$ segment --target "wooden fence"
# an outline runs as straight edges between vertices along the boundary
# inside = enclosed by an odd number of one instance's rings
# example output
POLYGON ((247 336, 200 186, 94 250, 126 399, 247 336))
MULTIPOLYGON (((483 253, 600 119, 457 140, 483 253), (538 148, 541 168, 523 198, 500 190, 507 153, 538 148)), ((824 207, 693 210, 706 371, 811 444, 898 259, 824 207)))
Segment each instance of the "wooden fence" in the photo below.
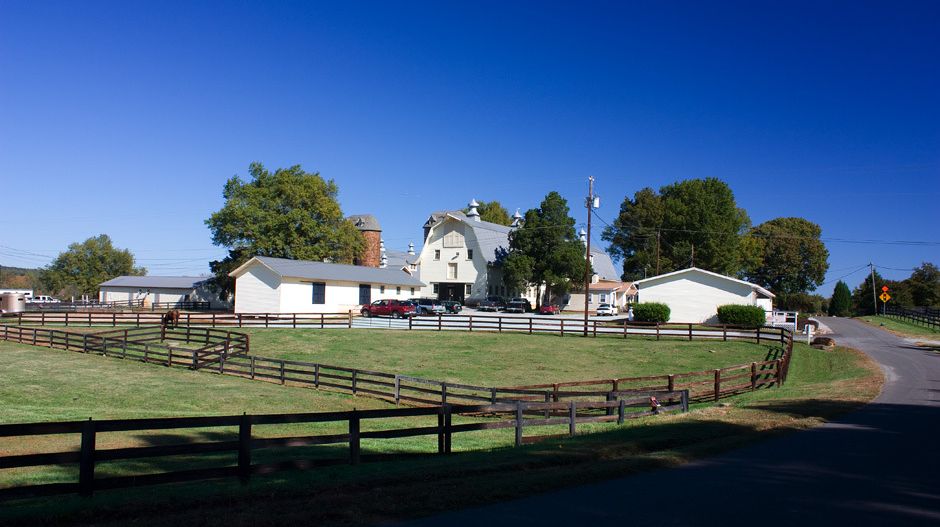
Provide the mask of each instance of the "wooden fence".
POLYGON ((885 306, 885 315, 897 318, 901 320, 920 324, 933 329, 940 329, 940 310, 928 308, 912 309, 902 307, 890 304, 885 306))
POLYGON ((601 402, 533 403, 520 401, 510 404, 459 406, 447 404, 437 407, 405 408, 336 412, 113 420, 12 424, 0 425, 0 436, 26 442, 35 436, 55 434, 80 434, 80 449, 75 451, 0 456, 0 469, 78 464, 78 482, 38 484, 0 489, 0 499, 68 493, 90 496, 97 490, 175 482, 237 477, 246 484, 253 474, 267 474, 283 470, 393 458, 395 454, 362 455, 362 439, 385 439, 437 435, 437 453, 450 454, 453 434, 501 428, 514 428, 514 446, 551 436, 524 436, 525 429, 554 425, 568 425, 568 435, 575 436, 577 423, 622 422, 626 420, 665 412, 688 411, 688 394, 684 391, 658 394, 661 407, 651 409, 648 394, 601 402), (154 446, 100 449, 96 447, 98 436, 104 433, 216 428, 237 427, 237 439, 226 438, 212 441, 154 446), (151 459, 155 457, 225 453, 233 453, 233 459, 221 460, 218 467, 168 471, 152 474, 95 478, 96 465, 107 461, 151 459), (347 433, 285 437, 257 437, 252 430, 264 426, 303 423, 344 423, 347 433), (362 421, 397 419, 417 416, 437 416, 437 426, 383 429, 374 431, 361 431, 362 421), (342 458, 310 459, 306 446, 348 444, 348 454, 342 458), (283 450, 278 463, 256 464, 252 463, 252 452, 274 448, 283 450), (454 415, 477 418, 478 422, 452 423, 454 415))
POLYGON ((179 301, 177 302, 153 302, 151 305, 151 311, 162 310, 175 309, 199 311, 207 311, 211 309, 211 303, 207 301, 179 301))
MULTIPOLYGON (((247 313, 207 312, 203 313, 181 312, 179 324, 188 326, 230 327, 239 328, 248 327, 271 328, 278 327, 307 328, 317 328, 352 327, 353 313, 247 313)), ((163 314, 158 312, 44 312, 29 312, 12 314, 4 319, 16 325, 67 326, 118 326, 131 325, 137 327, 161 324, 163 314)))

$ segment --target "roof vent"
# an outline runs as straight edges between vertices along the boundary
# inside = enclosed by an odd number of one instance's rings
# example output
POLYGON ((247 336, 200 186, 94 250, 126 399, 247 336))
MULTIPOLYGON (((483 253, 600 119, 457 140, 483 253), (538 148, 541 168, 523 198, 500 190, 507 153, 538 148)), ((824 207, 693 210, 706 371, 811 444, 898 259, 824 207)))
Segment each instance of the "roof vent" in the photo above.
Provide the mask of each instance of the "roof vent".
POLYGON ((480 221, 480 215, 476 208, 480 205, 475 199, 471 199, 470 203, 468 205, 469 209, 465 216, 470 218, 474 221, 480 221))

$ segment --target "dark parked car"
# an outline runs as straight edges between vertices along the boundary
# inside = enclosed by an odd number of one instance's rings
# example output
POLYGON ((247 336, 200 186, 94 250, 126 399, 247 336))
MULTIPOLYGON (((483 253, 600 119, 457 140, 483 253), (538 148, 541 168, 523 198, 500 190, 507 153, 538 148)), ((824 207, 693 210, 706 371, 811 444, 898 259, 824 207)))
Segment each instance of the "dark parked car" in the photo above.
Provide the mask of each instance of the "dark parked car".
POLYGON ((480 311, 492 311, 497 312, 505 309, 507 305, 504 299, 499 296, 488 296, 480 302, 477 309, 480 311))
POLYGON ((506 312, 512 312, 525 313, 531 311, 531 303, 525 298, 518 297, 516 298, 512 298, 508 303, 505 309, 506 312))
POLYGON ((442 314, 446 313, 446 308, 440 300, 431 298, 419 298, 410 300, 415 304, 417 314, 442 314))
POLYGON ((560 310, 559 306, 550 304, 545 304, 540 307, 539 312, 540 315, 554 315, 559 314, 560 310))
POLYGON ((441 302, 445 308, 447 313, 454 314, 459 313, 462 309, 462 305, 456 301, 446 300, 441 302))
POLYGON ((361 314, 365 317, 382 316, 391 316, 394 318, 403 318, 415 315, 415 307, 411 302, 392 299, 378 300, 368 305, 364 305, 361 310, 361 314))

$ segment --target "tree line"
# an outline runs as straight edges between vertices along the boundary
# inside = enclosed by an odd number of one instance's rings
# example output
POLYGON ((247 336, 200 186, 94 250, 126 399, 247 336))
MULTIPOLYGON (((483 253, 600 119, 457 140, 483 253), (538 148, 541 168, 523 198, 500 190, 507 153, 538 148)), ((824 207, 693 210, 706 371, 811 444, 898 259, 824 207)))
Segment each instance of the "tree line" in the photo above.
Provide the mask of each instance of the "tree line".
POLYGON ((883 287, 888 286, 889 302, 903 307, 940 307, 940 268, 929 262, 924 262, 919 266, 913 269, 911 275, 903 280, 887 280, 876 269, 851 291, 846 283, 840 280, 836 285, 828 307, 829 314, 835 316, 870 315, 882 309, 883 304, 878 297, 882 292, 883 287))

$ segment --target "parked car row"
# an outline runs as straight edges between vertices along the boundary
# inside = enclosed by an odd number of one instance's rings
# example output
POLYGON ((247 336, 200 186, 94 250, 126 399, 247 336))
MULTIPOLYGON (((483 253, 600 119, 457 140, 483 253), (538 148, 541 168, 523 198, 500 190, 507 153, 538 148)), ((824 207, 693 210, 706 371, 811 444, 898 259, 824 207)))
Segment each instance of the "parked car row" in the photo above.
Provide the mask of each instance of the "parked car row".
POLYGON ((403 318, 418 315, 453 314, 459 313, 462 309, 462 305, 455 301, 442 301, 430 298, 418 298, 406 300, 388 299, 377 300, 361 308, 360 312, 363 317, 384 316, 390 316, 394 318, 403 318))

